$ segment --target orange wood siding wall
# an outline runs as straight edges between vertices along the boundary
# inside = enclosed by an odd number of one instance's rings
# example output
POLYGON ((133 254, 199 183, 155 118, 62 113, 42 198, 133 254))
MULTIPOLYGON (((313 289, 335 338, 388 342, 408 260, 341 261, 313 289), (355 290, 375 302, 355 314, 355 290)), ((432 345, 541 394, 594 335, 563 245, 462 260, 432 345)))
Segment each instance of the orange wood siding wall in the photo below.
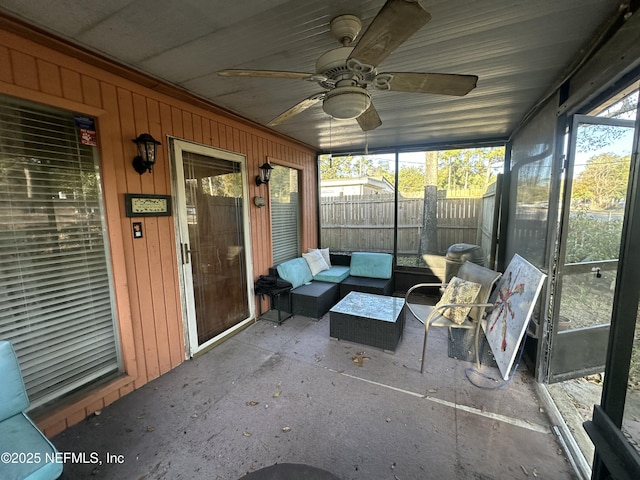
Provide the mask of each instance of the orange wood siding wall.
MULTIPOLYGON (((317 189, 314 151, 308 147, 187 95, 182 91, 111 63, 42 33, 0 16, 0 93, 97 117, 99 152, 114 280, 121 347, 126 375, 36 419, 47 435, 52 436, 180 364, 185 358, 183 323, 180 299, 174 217, 148 217, 134 219, 143 223, 144 239, 133 239, 131 221, 124 213, 124 193, 171 194, 171 184, 167 135, 239 153, 246 156, 250 199, 257 195, 269 198, 267 186, 257 187, 253 181, 260 165, 267 160, 299 169, 302 177, 302 246, 304 250, 317 244, 317 189), (131 162, 136 153, 135 144, 130 140, 147 131, 162 143, 153 173, 140 175, 133 170, 131 162)), ((272 260, 270 208, 256 208, 250 200, 250 215, 254 276, 267 272, 272 260)))

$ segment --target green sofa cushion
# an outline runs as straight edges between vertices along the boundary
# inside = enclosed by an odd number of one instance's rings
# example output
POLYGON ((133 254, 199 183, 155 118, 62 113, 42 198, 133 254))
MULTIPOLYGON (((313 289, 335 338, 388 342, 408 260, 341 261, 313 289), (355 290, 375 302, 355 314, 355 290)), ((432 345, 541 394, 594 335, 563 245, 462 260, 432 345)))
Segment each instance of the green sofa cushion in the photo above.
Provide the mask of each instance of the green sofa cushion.
POLYGON ((0 437, 2 441, 4 453, 27 455, 24 462, 0 463, 0 477, 4 480, 14 480, 23 479, 34 480, 57 479, 63 472, 63 463, 56 462, 56 449, 37 428, 26 415, 20 413, 0 422, 0 437))
POLYGON ((0 421, 13 416, 28 408, 29 402, 16 356, 10 341, 0 341, 0 371, 3 375, 2 386, 0 389, 0 421))
POLYGON ((350 273, 350 268, 346 266, 335 265, 326 270, 321 272, 314 276, 312 280, 334 283, 340 283, 348 277, 350 273))
POLYGON ((392 278, 392 271, 393 255, 385 253, 361 252, 354 252, 351 257, 350 268, 350 276, 386 279, 392 278))
POLYGON ((292 288, 296 288, 304 284, 312 281, 313 277, 310 269, 305 258, 299 257, 294 259, 284 262, 276 267, 279 276, 292 284, 292 288))

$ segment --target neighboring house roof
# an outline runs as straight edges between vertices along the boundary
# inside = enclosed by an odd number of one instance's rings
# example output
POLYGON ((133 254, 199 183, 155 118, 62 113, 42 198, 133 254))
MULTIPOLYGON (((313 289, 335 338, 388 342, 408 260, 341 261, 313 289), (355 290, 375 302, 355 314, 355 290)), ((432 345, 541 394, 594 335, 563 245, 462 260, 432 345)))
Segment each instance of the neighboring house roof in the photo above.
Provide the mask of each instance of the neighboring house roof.
POLYGON ((355 194, 374 193, 393 193, 395 190, 393 184, 383 177, 358 177, 356 178, 345 178, 322 180, 321 185, 321 196, 329 196, 343 194, 355 194))

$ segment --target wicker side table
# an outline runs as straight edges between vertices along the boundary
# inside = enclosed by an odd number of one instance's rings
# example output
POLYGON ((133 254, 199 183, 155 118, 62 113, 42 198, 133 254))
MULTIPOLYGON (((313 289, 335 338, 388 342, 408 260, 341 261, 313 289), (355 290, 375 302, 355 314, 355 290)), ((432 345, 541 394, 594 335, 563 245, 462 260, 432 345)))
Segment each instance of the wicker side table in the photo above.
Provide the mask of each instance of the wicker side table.
POLYGON ((330 310, 330 337, 347 340, 390 351, 395 351, 403 332, 404 324, 404 299, 400 298, 352 291, 330 310))

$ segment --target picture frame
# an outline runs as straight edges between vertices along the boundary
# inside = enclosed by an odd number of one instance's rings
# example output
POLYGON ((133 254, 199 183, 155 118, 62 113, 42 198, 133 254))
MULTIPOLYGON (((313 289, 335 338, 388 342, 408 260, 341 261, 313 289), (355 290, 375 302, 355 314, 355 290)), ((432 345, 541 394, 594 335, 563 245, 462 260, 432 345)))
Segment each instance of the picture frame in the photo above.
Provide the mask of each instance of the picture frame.
POLYGON ((546 275, 516 253, 501 278, 490 298, 489 302, 495 305, 481 324, 503 379, 507 380, 511 372, 518 350, 534 309, 546 275))

